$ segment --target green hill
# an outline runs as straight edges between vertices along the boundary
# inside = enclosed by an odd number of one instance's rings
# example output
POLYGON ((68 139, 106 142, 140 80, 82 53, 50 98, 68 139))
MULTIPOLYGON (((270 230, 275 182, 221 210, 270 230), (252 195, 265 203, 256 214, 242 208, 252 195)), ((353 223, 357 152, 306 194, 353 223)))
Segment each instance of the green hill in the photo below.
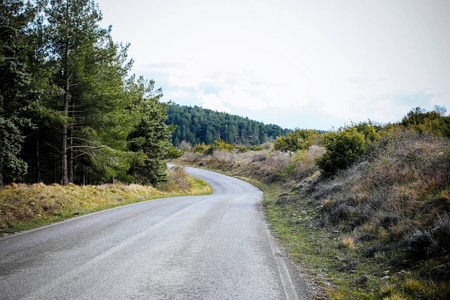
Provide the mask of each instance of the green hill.
POLYGON ((176 125, 176 129, 172 136, 172 141, 174 146, 179 146, 182 141, 186 141, 193 145, 202 143, 211 144, 216 140, 221 139, 230 144, 255 145, 274 140, 279 136, 284 136, 293 130, 283 128, 277 125, 263 123, 239 116, 203 108, 196 106, 192 107, 188 106, 181 106, 177 104, 171 104, 167 106, 167 116, 166 125, 176 125))

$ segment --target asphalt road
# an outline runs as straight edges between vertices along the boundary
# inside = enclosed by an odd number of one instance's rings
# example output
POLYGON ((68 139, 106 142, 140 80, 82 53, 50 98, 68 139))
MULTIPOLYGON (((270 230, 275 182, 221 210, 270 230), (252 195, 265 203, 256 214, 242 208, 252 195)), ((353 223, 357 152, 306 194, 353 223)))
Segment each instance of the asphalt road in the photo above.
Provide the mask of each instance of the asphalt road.
POLYGON ((291 270, 291 266, 273 240, 262 212, 262 193, 255 187, 242 181, 215 173, 197 169, 187 168, 189 173, 208 182, 214 189, 214 195, 205 196, 169 198, 143 202, 92 214, 33 230, 5 237, 0 239, 0 299, 308 299, 306 288, 301 279, 291 270))

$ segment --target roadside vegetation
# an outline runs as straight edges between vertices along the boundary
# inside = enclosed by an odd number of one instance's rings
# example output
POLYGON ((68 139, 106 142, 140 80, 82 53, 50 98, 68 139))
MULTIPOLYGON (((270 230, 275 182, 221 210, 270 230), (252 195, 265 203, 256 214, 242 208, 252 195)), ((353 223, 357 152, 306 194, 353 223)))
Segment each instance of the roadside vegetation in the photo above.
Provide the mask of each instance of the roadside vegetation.
POLYGON ((9 233, 41 225, 94 211, 152 198, 184 194, 208 193, 210 189, 205 184, 183 175, 181 169, 168 172, 164 159, 178 154, 169 143, 174 127, 165 124, 167 104, 161 102, 162 90, 155 87, 155 82, 130 74, 133 62, 127 55, 129 45, 115 42, 111 35, 111 28, 101 28, 102 13, 94 0, 56 1, 37 0, 33 1, 1 1, 0 6, 0 228, 0 233, 9 233))
POLYGON ((164 158, 178 158, 179 162, 216 169, 253 180, 265 191, 267 214, 275 232, 310 279, 321 288, 316 297, 340 299, 450 299, 450 118, 440 106, 429 112, 417 108, 410 111, 400 122, 381 126, 370 121, 351 125, 326 133, 310 130, 289 130, 195 107, 187 108, 161 103, 162 90, 155 87, 155 82, 130 74, 133 61, 127 56, 128 46, 113 41, 110 29, 100 28, 102 14, 94 0, 56 1, 32 1, 4 1, 0 3, 0 131, 0 232, 5 234, 42 225, 90 212, 147 199, 184 194, 202 194, 212 192, 204 183, 185 176, 178 167, 168 175, 164 158), (170 146, 171 132, 174 146, 170 146))
POLYGON ((250 150, 243 146, 230 145, 220 140, 211 145, 197 145, 177 160, 182 163, 215 169, 252 181, 264 191, 268 218, 275 233, 279 237, 305 277, 314 283, 313 290, 316 298, 335 299, 450 299, 450 143, 449 139, 450 117, 445 115, 445 109, 437 107, 434 111, 427 112, 418 108, 411 111, 398 123, 381 126, 370 121, 351 125, 325 134, 304 130, 297 130, 279 138, 273 143, 265 143, 258 149, 250 150))
POLYGON ((135 184, 128 184, 122 183, 82 186, 71 184, 64 186, 58 184, 46 185, 42 183, 29 185, 13 183, 0 190, 0 233, 4 235, 48 224, 54 222, 89 213, 123 205, 152 199, 184 195, 203 195, 212 193, 211 187, 201 180, 187 175, 181 167, 175 167, 169 170, 167 181, 159 184, 157 188, 135 184))

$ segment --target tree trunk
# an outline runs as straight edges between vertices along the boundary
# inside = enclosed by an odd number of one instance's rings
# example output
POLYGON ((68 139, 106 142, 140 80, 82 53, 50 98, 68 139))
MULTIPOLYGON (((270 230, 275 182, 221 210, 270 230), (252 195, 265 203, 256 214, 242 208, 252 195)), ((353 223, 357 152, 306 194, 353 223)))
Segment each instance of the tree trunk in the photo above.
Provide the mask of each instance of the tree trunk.
POLYGON ((41 182, 40 169, 40 146, 39 141, 40 143, 40 138, 39 129, 37 130, 36 145, 36 181, 37 183, 41 182))
MULTIPOLYGON (((69 66, 69 29, 67 24, 66 31, 65 60, 65 67, 64 74, 66 81, 65 85, 64 100, 64 116, 66 117, 68 116, 69 98, 70 79, 69 66)), ((67 120, 64 120, 63 128, 62 145, 62 180, 61 184, 65 186, 68 185, 69 180, 68 175, 68 170, 67 147, 67 137, 68 129, 67 120)))
MULTIPOLYGON (((69 157, 69 182, 73 182, 74 174, 74 167, 73 148, 73 130, 74 126, 73 122, 71 122, 70 129, 70 138, 69 157)), ((72 99, 72 117, 73 119, 74 109, 75 109, 74 104, 72 99)))
POLYGON ((61 184, 65 186, 68 185, 68 173, 67 146, 67 126, 65 123, 63 126, 63 130, 62 149, 62 179, 61 184))
POLYGON ((57 181, 57 177, 59 174, 57 166, 57 161, 53 160, 52 159, 53 172, 54 180, 55 184, 57 181))
MULTIPOLYGON (((69 169, 68 178, 69 182, 73 183, 74 173, 74 162, 72 149, 69 150, 69 169)), ((70 148, 72 147, 72 138, 70 141, 70 148)))

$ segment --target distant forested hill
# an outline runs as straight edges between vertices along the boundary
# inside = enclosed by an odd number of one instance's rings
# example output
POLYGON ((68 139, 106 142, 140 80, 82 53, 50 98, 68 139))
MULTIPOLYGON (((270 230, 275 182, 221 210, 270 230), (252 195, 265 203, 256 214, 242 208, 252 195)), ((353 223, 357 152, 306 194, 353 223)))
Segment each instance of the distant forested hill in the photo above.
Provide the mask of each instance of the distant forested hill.
POLYGON ((195 145, 203 143, 210 144, 219 138, 226 142, 231 144, 254 145, 273 140, 278 136, 285 135, 293 130, 283 128, 277 125, 270 124, 266 124, 235 115, 202 108, 197 106, 191 107, 174 104, 167 105, 167 117, 166 124, 171 124, 176 125, 176 129, 172 137, 173 144, 178 147, 183 140, 195 145))

